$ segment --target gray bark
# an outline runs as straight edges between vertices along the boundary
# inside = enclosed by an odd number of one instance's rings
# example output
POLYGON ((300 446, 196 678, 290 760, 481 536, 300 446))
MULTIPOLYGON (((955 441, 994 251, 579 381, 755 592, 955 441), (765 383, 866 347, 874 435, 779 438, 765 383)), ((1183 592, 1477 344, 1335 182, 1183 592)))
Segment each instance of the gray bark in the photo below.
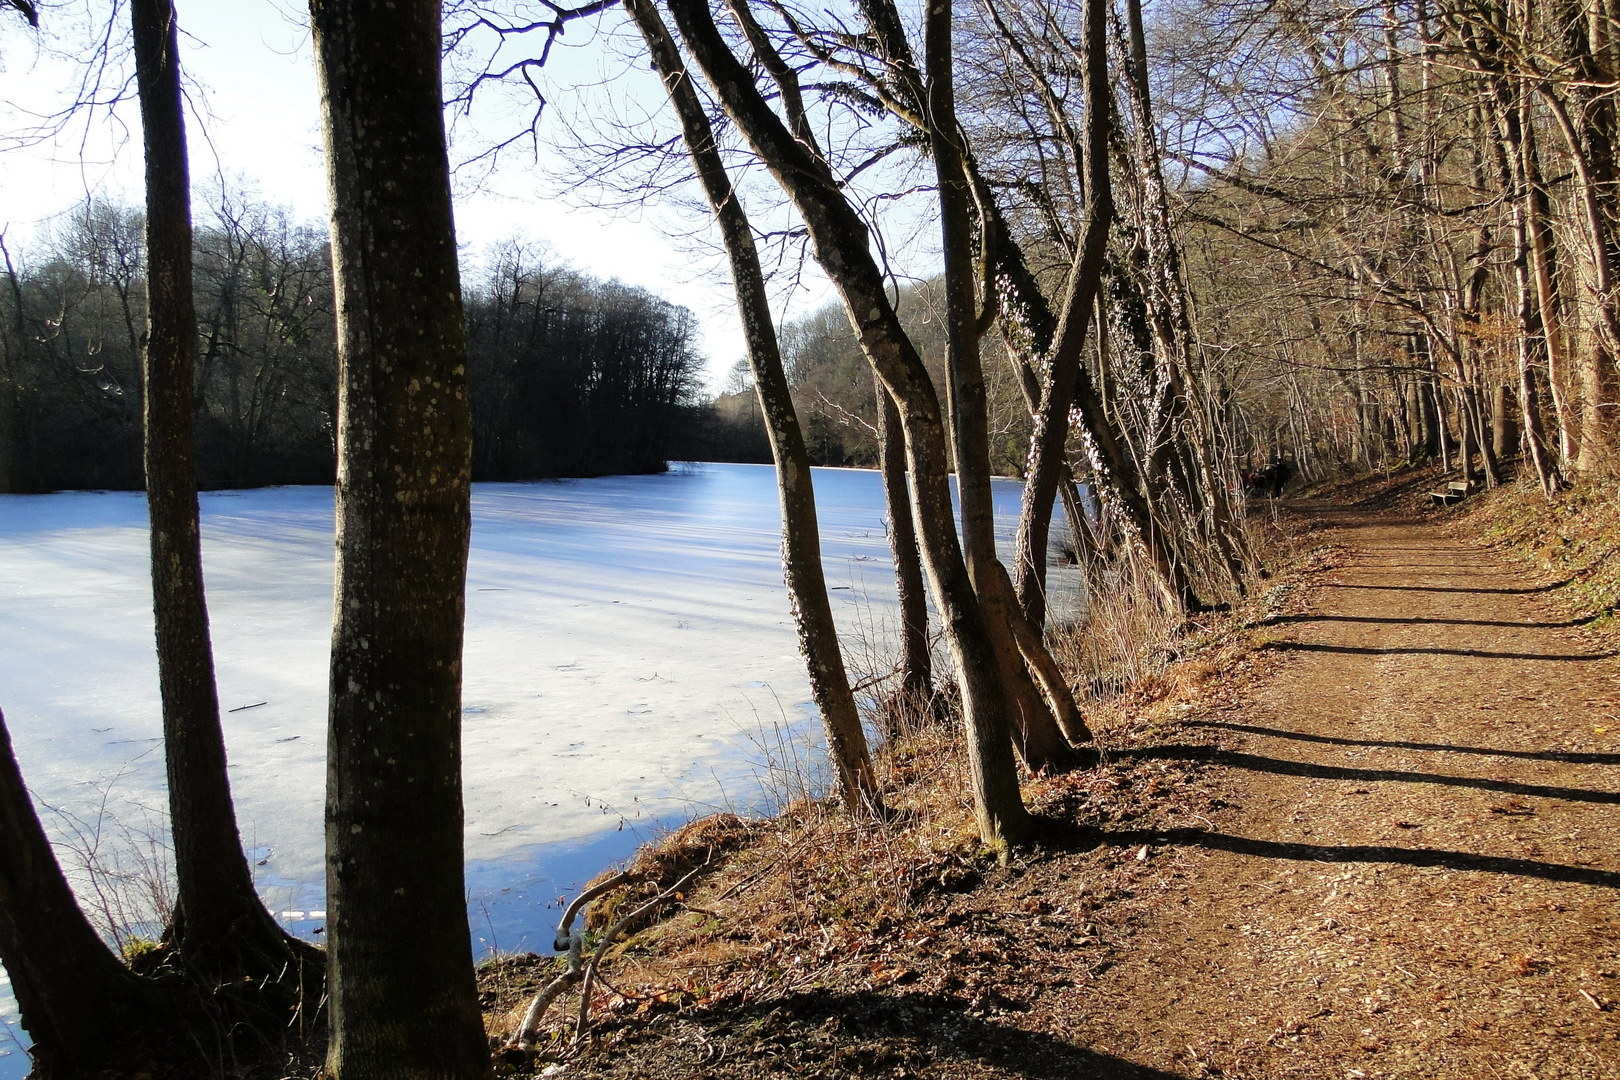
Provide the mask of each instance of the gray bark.
POLYGON ((158 667, 162 702, 165 752, 178 891, 173 937, 187 963, 223 976, 290 977, 285 996, 296 1000, 301 967, 319 968, 313 949, 289 938, 272 919, 256 893, 236 824, 219 712, 202 572, 194 438, 194 374, 197 334, 192 285, 192 238, 188 163, 179 74, 176 18, 171 0, 131 0, 131 15, 145 153, 148 318, 143 352, 145 461, 158 667))
POLYGON ((928 633, 928 610, 906 469, 906 453, 898 408, 879 378, 874 378, 878 409, 881 468, 889 530, 889 542, 895 566, 900 625, 899 690, 902 708, 926 709, 932 696, 932 661, 928 633))
MULTIPOLYGON (((782 550, 786 582, 814 698, 821 713, 830 756, 838 773, 840 796, 851 814, 882 809, 882 802, 854 697, 850 688, 825 583, 810 463, 791 397, 769 306, 765 280, 749 222, 720 158, 709 121, 668 30, 650 0, 624 0, 639 29, 682 127, 683 137, 726 246, 750 364, 775 463, 783 526, 782 550)), ((792 82, 777 64, 779 80, 792 82)), ((744 7, 746 24, 753 25, 744 7)))
POLYGON ((826 169, 784 126, 721 37, 703 0, 671 0, 670 6, 681 34, 722 104, 804 218, 818 261, 838 289, 862 347, 888 392, 899 402, 915 496, 914 514, 930 579, 939 601, 961 684, 976 813, 981 836, 988 845, 1003 851, 1026 836, 1032 824, 1020 795, 1009 733, 1008 701, 983 611, 969 579, 956 533, 947 475, 943 416, 929 376, 887 297, 882 276, 870 252, 866 228, 826 169))
MULTIPOLYGON (((972 252, 971 196, 954 104, 952 68, 952 8, 950 0, 932 0, 927 9, 924 52, 930 142, 938 183, 945 271, 946 367, 966 563, 999 662, 1003 684, 1015 713, 1015 746, 1031 770, 1070 768, 1074 759, 1070 748, 1024 664, 1011 621, 1021 616, 1004 584, 1005 572, 997 558, 989 458, 987 397, 979 350, 978 310, 972 252)), ((1047 489, 1048 515, 1055 490, 1047 489)))
POLYGON ((442 112, 439 5, 433 0, 313 0, 311 12, 326 143, 340 363, 336 576, 326 802, 330 1037, 327 1070, 336 1080, 486 1078, 492 1071, 475 984, 465 897, 460 719, 465 576, 470 526, 470 432, 465 341, 442 112))

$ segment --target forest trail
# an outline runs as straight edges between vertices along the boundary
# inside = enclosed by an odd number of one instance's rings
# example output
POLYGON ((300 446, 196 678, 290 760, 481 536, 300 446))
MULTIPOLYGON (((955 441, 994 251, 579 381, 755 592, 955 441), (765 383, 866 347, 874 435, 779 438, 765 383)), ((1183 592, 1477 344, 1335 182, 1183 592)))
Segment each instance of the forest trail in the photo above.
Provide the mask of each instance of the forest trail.
POLYGON ((1261 650, 1279 658, 1236 699, 1189 722, 1215 735, 1220 749, 1206 750, 1200 784, 1229 805, 1207 815, 1211 826, 1108 837, 1114 845, 1157 844, 1173 870, 1122 906, 1113 966, 1091 987, 1089 1045, 1134 1063, 1186 1075, 1341 1077, 1620 1077, 1620 742, 1620 666, 1548 605, 1549 580, 1443 535, 1435 524, 1339 508, 1300 506, 1336 549, 1332 567, 1307 577, 1303 612, 1266 619, 1261 650))
POLYGON ((1574 620, 1554 613, 1549 578, 1446 536, 1433 521, 1315 503, 1290 508, 1289 528, 1305 523, 1316 547, 1299 571, 1271 584, 1263 618, 1170 675, 1179 692, 1147 703, 1101 767, 1033 781, 1025 791, 1043 823, 1039 843, 1003 867, 946 853, 901 869, 910 905, 868 921, 832 908, 830 895, 847 876, 838 852, 796 856, 809 832, 770 829, 696 897, 696 915, 645 956, 656 957, 593 1053, 567 1074, 608 1078, 762 1077, 1083 1080, 1202 1078, 1620 1079, 1620 662, 1574 620))

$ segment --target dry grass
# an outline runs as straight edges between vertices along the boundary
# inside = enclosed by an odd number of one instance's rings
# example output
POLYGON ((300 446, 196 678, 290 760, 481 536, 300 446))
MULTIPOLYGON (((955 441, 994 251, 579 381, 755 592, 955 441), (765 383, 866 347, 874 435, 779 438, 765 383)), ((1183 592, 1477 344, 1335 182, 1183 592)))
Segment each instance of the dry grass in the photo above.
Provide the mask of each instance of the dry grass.
POLYGON ((1613 632, 1616 627, 1614 610, 1620 602, 1620 508, 1620 477, 1584 477, 1580 485, 1547 500, 1530 481, 1505 485, 1484 496, 1458 516, 1451 530, 1456 534, 1480 536, 1500 550, 1557 574, 1564 583, 1555 596, 1571 613, 1593 619, 1588 629, 1613 632))
MULTIPOLYGON (((859 987, 862 993, 933 985, 952 993, 949 973, 924 957, 954 935, 929 928, 940 910, 1007 872, 979 841, 950 685, 945 685, 931 710, 909 710, 910 721, 879 745, 873 758, 892 812, 885 820, 851 817, 806 784, 803 751, 779 727, 759 740, 779 814, 751 823, 727 814, 694 823, 642 851, 630 868, 645 875, 645 883, 611 897, 587 917, 595 931, 705 862, 713 865, 656 923, 611 948, 590 1014, 601 1019, 604 1046, 645 1036, 661 1016, 719 1009, 743 1011, 821 993, 830 987, 859 987)), ((1087 623, 1055 634, 1056 653, 1081 689, 1083 705, 1106 745, 1122 749, 1160 740, 1196 701, 1228 694, 1231 672, 1248 667, 1251 649, 1243 623, 1277 607, 1277 597, 1256 597, 1237 611, 1190 623, 1161 609, 1142 580, 1123 574, 1109 593, 1095 595, 1087 623)), ((1174 798, 1183 780, 1160 764, 1113 762, 1083 773, 1027 780, 1026 799, 1049 828, 1136 820, 1157 800, 1174 798)), ((482 978, 492 1039, 509 1038, 529 996, 559 971, 558 962, 518 957, 487 965, 482 978)), ((525 1071, 569 1055, 578 1002, 550 1015, 550 1032, 536 1057, 505 1050, 502 1069, 525 1071)))
MULTIPOLYGON (((841 942, 907 919, 918 895, 976 879, 981 856, 958 743, 938 728, 887 742, 876 756, 894 814, 887 820, 854 819, 826 800, 798 800, 774 818, 749 823, 728 814, 696 821, 640 852, 630 868, 646 881, 616 893, 589 914, 587 926, 598 930, 620 913, 707 862, 714 866, 653 925, 609 951, 605 981, 592 1012, 613 1017, 807 989, 818 979, 819 965, 794 964, 784 958, 807 953, 826 959, 828 942, 841 942)), ((485 966, 482 978, 492 1037, 505 1041, 514 1029, 528 997, 560 970, 558 962, 511 956, 485 966)), ((542 1044, 541 1061, 562 1052, 575 1019, 557 1012, 550 1017, 551 1045, 542 1044)))

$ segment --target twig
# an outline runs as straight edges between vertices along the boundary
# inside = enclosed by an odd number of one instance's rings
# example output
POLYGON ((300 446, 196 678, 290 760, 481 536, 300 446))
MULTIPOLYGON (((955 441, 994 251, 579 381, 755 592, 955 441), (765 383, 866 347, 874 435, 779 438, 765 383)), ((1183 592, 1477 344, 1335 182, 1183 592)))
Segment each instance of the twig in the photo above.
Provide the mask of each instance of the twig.
POLYGON ((683 886, 709 865, 707 859, 667 889, 621 918, 611 926, 603 936, 585 969, 581 998, 579 1017, 572 1049, 577 1052, 588 1028, 589 1004, 598 966, 605 952, 628 925, 678 893, 683 886))
POLYGON ((541 990, 532 1001, 511 1044, 526 1050, 534 1049, 539 1025, 550 1005, 558 995, 579 981, 584 940, 581 933, 570 931, 574 920, 583 906, 595 898, 640 876, 629 872, 622 872, 580 893, 566 908, 554 938, 553 947, 555 951, 568 951, 568 965, 566 971, 541 990))

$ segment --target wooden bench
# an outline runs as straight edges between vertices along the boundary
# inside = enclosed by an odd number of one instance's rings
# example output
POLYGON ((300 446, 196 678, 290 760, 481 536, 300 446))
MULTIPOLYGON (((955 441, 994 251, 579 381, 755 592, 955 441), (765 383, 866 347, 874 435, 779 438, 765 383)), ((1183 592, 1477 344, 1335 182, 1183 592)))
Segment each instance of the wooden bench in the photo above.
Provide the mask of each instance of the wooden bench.
POLYGON ((1438 489, 1427 493, 1433 504, 1444 505, 1463 500, 1470 492, 1470 485, 1462 481, 1452 481, 1443 489, 1438 489))

